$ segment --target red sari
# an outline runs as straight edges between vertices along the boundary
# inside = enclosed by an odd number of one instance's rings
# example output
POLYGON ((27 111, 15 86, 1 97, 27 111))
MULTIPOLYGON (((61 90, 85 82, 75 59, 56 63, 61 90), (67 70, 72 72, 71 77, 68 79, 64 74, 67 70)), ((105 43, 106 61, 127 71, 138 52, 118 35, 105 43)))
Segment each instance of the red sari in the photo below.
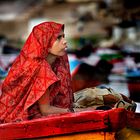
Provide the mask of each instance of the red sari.
POLYGON ((57 58, 55 62, 51 68, 50 64, 45 60, 48 54, 48 50, 53 44, 64 25, 53 22, 44 22, 34 27, 33 30, 29 36, 19 55, 14 62, 5 80, 2 85, 2 94, 0 98, 0 121, 3 123, 17 121, 25 120, 36 116, 40 114, 39 111, 37 102, 40 97, 45 93, 48 88, 50 89, 50 97, 51 105, 64 108, 71 107, 73 101, 73 97, 71 85, 71 80, 67 55, 57 58))

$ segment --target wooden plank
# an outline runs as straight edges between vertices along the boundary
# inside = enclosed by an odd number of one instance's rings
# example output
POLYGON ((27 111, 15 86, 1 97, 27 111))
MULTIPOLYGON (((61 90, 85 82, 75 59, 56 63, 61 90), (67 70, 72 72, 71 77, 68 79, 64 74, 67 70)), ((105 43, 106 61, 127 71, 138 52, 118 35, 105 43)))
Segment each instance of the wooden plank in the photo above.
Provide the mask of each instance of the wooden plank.
POLYGON ((87 111, 76 113, 70 113, 52 116, 47 116, 49 117, 34 120, 21 122, 19 123, 15 123, 1 124, 0 127, 0 138, 8 140, 8 139, 31 138, 44 137, 51 136, 55 136, 64 134, 77 133, 75 132, 81 133, 94 130, 94 131, 106 129, 109 127, 107 126, 113 126, 112 128, 118 129, 120 127, 117 127, 118 123, 119 122, 123 120, 124 122, 124 117, 123 112, 125 113, 124 109, 112 109, 114 110, 104 111, 87 111), (110 119, 114 119, 112 118, 116 118, 115 121, 109 122, 110 119), (121 116, 117 114, 121 114, 123 116, 119 117, 115 117, 117 116, 121 116), (113 123, 115 124, 110 124, 110 122, 113 123))
POLYGON ((113 109, 108 111, 109 119, 110 127, 111 131, 117 131, 125 127, 126 126, 127 116, 127 111, 126 110, 122 108, 117 108, 119 109, 113 109))
POLYGON ((59 136, 44 138, 33 139, 36 140, 115 140, 115 132, 104 132, 100 131, 102 132, 92 132, 82 133, 67 135, 59 136))
POLYGON ((135 130, 139 130, 140 132, 140 113, 135 113, 128 111, 127 112, 127 127, 135 129, 135 130))

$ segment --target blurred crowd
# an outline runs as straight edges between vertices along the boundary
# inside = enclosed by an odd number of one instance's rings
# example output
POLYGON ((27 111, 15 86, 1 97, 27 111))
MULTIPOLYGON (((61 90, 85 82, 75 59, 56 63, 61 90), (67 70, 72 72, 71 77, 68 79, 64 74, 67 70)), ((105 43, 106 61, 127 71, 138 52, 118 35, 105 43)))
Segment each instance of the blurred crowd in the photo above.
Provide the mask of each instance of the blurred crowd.
MULTIPOLYGON (((140 35, 139 33, 140 29, 140 21, 137 19, 132 19, 130 15, 125 17, 118 17, 114 11, 114 3, 119 4, 115 1, 109 0, 104 0, 100 1, 92 1, 76 3, 71 7, 69 13, 64 12, 63 11, 64 15, 68 15, 65 20, 62 16, 62 21, 73 29, 68 30, 69 34, 73 34, 67 37, 69 44, 68 53, 73 83, 75 87, 75 91, 86 87, 93 86, 97 86, 100 84, 111 82, 111 79, 109 79, 109 75, 118 75, 123 77, 123 81, 121 77, 119 80, 118 78, 119 82, 128 82, 130 91, 131 93, 131 89, 136 92, 140 91, 139 87, 138 89, 134 88, 134 84, 139 84, 138 82, 140 78, 140 60, 139 56, 140 50, 140 43, 139 39, 140 35), (96 26, 92 26, 95 24, 96 22, 96 26), (99 28, 101 31, 99 34, 99 28), (81 84, 78 82, 81 81, 81 84)), ((14 60, 19 53, 21 49, 23 44, 17 44, 20 42, 11 43, 10 39, 4 33, 0 35, 0 80, 2 81, 6 76, 14 60)), ((53 3, 57 8, 57 5, 65 4, 70 1, 61 0, 51 1, 47 1, 38 1, 37 3, 41 2, 45 5, 41 6, 43 10, 37 11, 37 17, 41 16, 46 14, 43 14, 46 5, 52 7, 53 3)), ((137 94, 137 101, 140 102, 140 96, 137 94)), ((34 13, 33 17, 36 17, 34 13)), ((124 9, 125 12, 125 6, 124 9)))

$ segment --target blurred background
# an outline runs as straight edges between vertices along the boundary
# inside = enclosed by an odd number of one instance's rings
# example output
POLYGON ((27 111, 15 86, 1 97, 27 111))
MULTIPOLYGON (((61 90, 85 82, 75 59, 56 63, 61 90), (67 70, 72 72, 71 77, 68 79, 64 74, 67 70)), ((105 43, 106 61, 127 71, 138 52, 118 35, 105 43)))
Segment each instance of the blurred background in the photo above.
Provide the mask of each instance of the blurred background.
POLYGON ((76 91, 87 87, 103 85, 111 88, 125 95, 136 102, 138 106, 136 112, 140 112, 140 42, 140 0, 68 0, 0 0, 0 83, 2 83, 8 72, 13 62, 19 53, 23 46, 25 41, 32 29, 35 25, 45 21, 54 21, 66 24, 65 25, 65 32, 68 43, 68 48, 67 50, 69 59, 73 90, 76 91))

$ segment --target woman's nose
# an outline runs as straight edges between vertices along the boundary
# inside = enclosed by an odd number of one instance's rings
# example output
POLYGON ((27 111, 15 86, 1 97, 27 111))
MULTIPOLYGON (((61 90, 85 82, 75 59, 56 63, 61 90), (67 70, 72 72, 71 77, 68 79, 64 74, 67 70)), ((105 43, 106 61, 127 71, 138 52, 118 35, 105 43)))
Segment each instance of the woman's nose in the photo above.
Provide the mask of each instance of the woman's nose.
POLYGON ((64 45, 68 43, 67 42, 65 38, 63 38, 63 43, 64 45))

